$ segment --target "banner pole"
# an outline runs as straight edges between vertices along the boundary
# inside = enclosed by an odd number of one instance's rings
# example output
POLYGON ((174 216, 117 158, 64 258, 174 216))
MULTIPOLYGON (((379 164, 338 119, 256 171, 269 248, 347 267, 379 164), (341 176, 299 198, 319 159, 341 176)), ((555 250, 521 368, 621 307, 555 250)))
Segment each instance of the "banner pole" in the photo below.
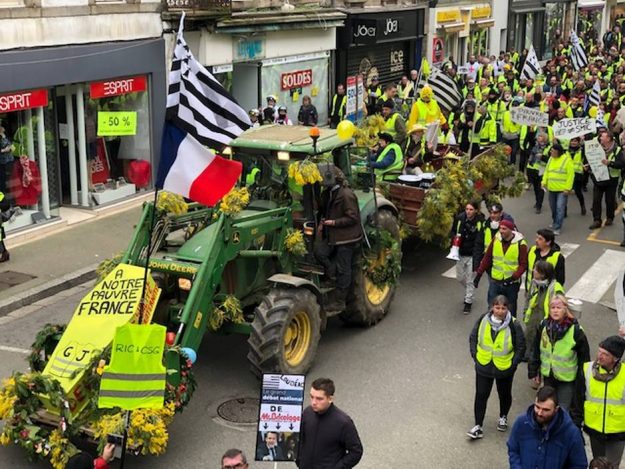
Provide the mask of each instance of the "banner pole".
POLYGON ((142 290, 140 302, 139 307, 139 319, 138 324, 142 324, 143 320, 143 316, 145 307, 145 297, 147 285, 148 275, 148 270, 150 257, 153 246, 152 247, 153 230, 154 232, 155 215, 157 208, 158 192, 159 192, 158 188, 155 188, 153 204, 152 211, 150 219, 150 226, 148 236, 148 247, 146 257, 142 290))
POLYGON ((125 417, 124 430, 122 441, 122 445, 120 461, 120 469, 123 469, 125 460, 127 443, 128 437, 128 431, 130 420, 130 415, 131 411, 127 410, 125 417))

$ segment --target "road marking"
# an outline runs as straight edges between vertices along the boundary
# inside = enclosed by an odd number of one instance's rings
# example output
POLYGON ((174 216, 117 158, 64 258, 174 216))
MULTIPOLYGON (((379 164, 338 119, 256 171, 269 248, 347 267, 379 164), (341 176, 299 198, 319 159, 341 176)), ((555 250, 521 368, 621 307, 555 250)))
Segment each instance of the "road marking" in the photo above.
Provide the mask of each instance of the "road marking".
POLYGON ((603 296, 610 288, 618 276, 619 272, 625 264, 625 252, 621 252, 607 249, 595 262, 578 280, 571 289, 567 291, 567 296, 580 299, 588 302, 595 303, 599 302, 603 296))
MULTIPOLYGON (((562 255, 566 258, 570 256, 575 250, 579 248, 580 244, 570 243, 563 243, 560 247, 562 255)), ((455 264, 453 267, 446 271, 442 275, 443 277, 447 278, 456 279, 456 269, 455 264)), ((524 288, 523 283, 521 288, 524 288)))
POLYGON ((14 353, 27 354, 27 355, 31 353, 31 351, 29 350, 24 349, 15 347, 7 346, 0 345, 0 351, 12 352, 14 353))
MULTIPOLYGON (((597 238, 599 234, 603 231, 606 226, 604 224, 599 228, 595 229, 591 232, 587 238, 587 241, 595 242, 604 244, 615 245, 620 246, 620 242, 616 241, 600 239, 597 238)), ((625 204, 619 204, 616 210, 614 215, 614 219, 619 219, 619 213, 624 210, 625 204)))

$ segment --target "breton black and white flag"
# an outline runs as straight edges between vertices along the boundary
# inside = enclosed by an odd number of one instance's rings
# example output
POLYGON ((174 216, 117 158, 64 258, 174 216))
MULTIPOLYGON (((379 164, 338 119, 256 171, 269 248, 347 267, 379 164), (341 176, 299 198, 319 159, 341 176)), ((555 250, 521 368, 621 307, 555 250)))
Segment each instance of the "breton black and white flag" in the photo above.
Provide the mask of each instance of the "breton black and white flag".
POLYGON ((600 84, 599 80, 596 80, 590 93, 588 98, 589 106, 599 106, 600 102, 600 93, 601 91, 600 84))
POLYGON ((571 40, 571 61, 573 66, 576 71, 581 69, 588 65, 589 62, 585 51, 575 31, 571 31, 570 42, 571 40))
POLYGON ((427 79, 422 76, 417 87, 419 92, 426 84, 431 87, 436 100, 441 108, 445 109, 448 112, 458 107, 462 103, 463 99, 455 83, 451 77, 437 68, 432 67, 430 75, 427 79))
POLYGON ((522 70, 519 78, 531 79, 533 80, 540 72, 540 65, 533 45, 532 44, 528 53, 522 70))

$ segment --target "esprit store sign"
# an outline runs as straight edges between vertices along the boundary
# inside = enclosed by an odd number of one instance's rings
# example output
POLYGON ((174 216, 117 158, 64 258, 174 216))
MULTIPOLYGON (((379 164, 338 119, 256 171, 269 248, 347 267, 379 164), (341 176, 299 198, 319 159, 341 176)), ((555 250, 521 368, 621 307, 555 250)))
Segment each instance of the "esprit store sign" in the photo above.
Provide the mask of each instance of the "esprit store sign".
POLYGON ((41 107, 44 107, 48 105, 48 89, 37 89, 39 90, 20 91, 22 92, 11 93, 0 95, 0 112, 8 112, 24 110, 41 107))
POLYGON ((102 98, 127 94, 130 93, 146 91, 147 87, 147 80, 146 76, 139 76, 135 77, 125 78, 90 83, 90 98, 102 98))
POLYGON ((303 70, 285 73, 281 74, 281 90, 289 90, 295 88, 299 88, 311 85, 312 83, 312 69, 306 69, 308 70, 303 70))

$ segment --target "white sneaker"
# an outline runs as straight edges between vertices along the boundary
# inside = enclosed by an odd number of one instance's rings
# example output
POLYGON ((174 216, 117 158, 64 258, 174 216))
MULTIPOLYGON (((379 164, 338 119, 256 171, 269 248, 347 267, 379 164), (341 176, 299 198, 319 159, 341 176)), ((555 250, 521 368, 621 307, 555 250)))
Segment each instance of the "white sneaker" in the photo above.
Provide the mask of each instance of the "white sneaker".
POLYGON ((473 428, 466 433, 471 439, 479 439, 483 438, 483 431, 480 425, 475 425, 473 428))
POLYGON ((498 421, 497 430, 503 432, 507 431, 508 427, 507 416, 501 416, 498 421))

